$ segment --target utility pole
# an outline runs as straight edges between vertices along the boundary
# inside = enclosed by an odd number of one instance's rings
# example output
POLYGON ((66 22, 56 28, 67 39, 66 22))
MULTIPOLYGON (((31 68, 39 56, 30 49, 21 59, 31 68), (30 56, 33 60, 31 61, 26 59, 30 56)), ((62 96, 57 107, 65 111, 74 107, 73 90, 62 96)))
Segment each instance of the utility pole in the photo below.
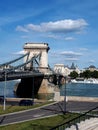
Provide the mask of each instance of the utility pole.
POLYGON ((7 75, 6 71, 5 69, 4 78, 5 76, 4 88, 4 103, 3 110, 7 109, 6 108, 6 87, 7 75))
POLYGON ((64 107, 64 115, 66 112, 66 78, 65 81, 65 91, 64 96, 65 94, 64 99, 64 105, 63 103, 64 107))
POLYGON ((33 84, 32 93, 33 105, 34 103, 34 76, 33 78, 33 84))

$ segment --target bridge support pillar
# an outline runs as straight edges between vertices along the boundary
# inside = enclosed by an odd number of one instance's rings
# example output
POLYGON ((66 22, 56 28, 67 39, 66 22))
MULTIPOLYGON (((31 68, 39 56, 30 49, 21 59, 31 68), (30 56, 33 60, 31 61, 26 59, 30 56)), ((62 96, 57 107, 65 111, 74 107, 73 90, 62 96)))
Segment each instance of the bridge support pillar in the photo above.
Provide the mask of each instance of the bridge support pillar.
POLYGON ((49 83, 47 79, 43 79, 43 80, 39 89, 38 94, 38 98, 41 99, 47 99, 45 100, 53 99, 54 95, 54 90, 55 86, 54 85, 49 83))
POLYGON ((53 101, 55 94, 55 90, 56 92, 57 85, 55 85, 51 83, 49 83, 48 79, 46 79, 43 77, 35 77, 31 78, 25 78, 21 79, 21 81, 18 85, 15 93, 16 93, 17 96, 21 98, 34 98, 32 99, 36 98, 45 100, 49 100, 52 99, 53 101))
POLYGON ((40 86, 43 79, 43 77, 34 77, 30 78, 24 78, 20 80, 22 81, 18 84, 16 89, 15 90, 16 95, 21 98, 35 98, 36 97, 40 86))

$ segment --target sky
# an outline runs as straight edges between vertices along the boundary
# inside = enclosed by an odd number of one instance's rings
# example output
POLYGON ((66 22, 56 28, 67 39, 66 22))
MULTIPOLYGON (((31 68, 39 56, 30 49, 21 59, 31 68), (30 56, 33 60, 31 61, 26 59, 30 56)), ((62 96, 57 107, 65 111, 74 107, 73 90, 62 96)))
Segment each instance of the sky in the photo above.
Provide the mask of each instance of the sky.
POLYGON ((73 63, 79 67, 81 69, 88 67, 93 64, 97 69, 98 67, 98 1, 96 0, 0 0, 0 63, 3 63, 10 60, 15 58, 20 55, 23 51, 23 47, 26 42, 43 43, 48 43, 50 49, 48 53, 48 58, 49 64, 52 68, 56 64, 62 64, 70 66, 73 63))

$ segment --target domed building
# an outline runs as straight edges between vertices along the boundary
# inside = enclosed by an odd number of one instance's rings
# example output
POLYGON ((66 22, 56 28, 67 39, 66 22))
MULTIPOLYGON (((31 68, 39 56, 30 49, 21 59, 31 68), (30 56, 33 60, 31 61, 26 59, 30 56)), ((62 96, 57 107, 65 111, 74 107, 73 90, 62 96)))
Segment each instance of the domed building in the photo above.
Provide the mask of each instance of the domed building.
POLYGON ((96 70, 97 72, 98 70, 94 65, 90 65, 88 68, 88 70, 92 71, 92 72, 96 70))

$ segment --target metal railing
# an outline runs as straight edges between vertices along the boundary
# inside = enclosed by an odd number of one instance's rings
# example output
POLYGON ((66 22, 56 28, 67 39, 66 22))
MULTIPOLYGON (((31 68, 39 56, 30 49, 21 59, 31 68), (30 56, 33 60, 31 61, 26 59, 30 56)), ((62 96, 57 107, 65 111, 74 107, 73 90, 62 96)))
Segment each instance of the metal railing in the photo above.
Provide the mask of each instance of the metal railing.
POLYGON ((90 118, 93 117, 98 117, 98 106, 84 113, 79 115, 79 116, 72 119, 66 122, 56 126, 50 129, 51 130, 66 130, 66 128, 70 128, 71 126, 77 124, 75 123, 80 123, 80 122, 90 118))

